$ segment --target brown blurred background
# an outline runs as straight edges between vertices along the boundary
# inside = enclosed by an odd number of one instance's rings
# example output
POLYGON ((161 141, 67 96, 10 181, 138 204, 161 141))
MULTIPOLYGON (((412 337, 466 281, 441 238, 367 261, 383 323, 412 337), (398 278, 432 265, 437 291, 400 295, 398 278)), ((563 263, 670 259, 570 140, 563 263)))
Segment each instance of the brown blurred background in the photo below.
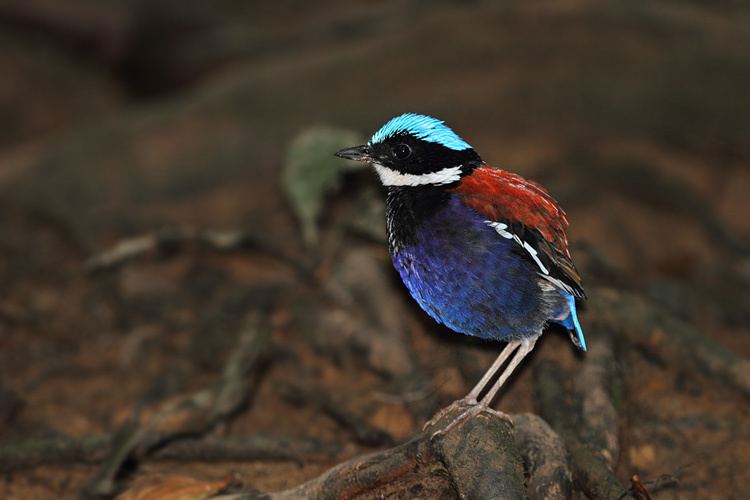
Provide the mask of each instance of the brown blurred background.
MULTIPOLYGON (((261 311, 271 332, 261 368, 253 368, 252 394, 242 407, 210 428, 211 436, 277 435, 311 442, 291 460, 143 460, 120 468, 113 492, 153 474, 179 474, 213 482, 233 473, 236 482, 261 490, 283 489, 308 479, 347 457, 408 438, 436 408, 465 393, 499 348, 455 338, 425 318, 396 282, 383 245, 378 186, 370 172, 346 172, 322 203, 316 243, 305 243, 282 179, 295 136, 320 124, 354 130, 366 137, 391 116, 408 110, 442 117, 488 161, 544 183, 568 211, 573 253, 587 283, 637 292, 741 356, 750 356, 750 97, 750 6, 744 2, 411 1, 246 2, 242 1, 0 0, 0 445, 34 439, 103 439, 90 456, 20 467, 0 452, 0 498, 76 497, 96 476, 113 432, 172 398, 210 385, 220 375, 249 311, 261 311), (86 273, 85 260, 128 237, 184 227, 245 231, 251 243, 228 252, 182 242, 96 274, 86 273), (383 440, 348 436, 341 423, 297 393, 313 383, 383 440), (348 290, 357 308, 335 305, 340 289, 348 290), (340 447, 327 454, 314 447, 334 442, 340 447)), ((632 346, 618 352, 618 372, 628 389, 619 404, 621 444, 615 471, 624 483, 633 471, 651 477, 683 471, 680 486, 662 491, 655 498, 741 498, 750 471, 748 397, 706 376, 632 346)), ((579 361, 563 336, 549 333, 496 406, 508 412, 534 411, 532 367, 539 356, 556 355, 572 372, 579 361)))

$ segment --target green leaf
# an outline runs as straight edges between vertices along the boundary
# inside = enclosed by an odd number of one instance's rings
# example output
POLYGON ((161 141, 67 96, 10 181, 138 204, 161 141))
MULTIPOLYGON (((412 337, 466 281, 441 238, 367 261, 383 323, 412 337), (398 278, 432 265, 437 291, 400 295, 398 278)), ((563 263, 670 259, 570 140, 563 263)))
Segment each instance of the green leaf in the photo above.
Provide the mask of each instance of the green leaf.
POLYGON ((334 157, 334 153, 340 149, 365 143, 364 138, 357 132, 351 130, 324 126, 315 126, 303 131, 294 138, 288 149, 282 179, 282 185, 286 195, 300 223, 304 240, 307 245, 317 244, 317 220, 323 208, 326 196, 336 192, 340 186, 340 179, 342 172, 364 166, 360 163, 334 157))

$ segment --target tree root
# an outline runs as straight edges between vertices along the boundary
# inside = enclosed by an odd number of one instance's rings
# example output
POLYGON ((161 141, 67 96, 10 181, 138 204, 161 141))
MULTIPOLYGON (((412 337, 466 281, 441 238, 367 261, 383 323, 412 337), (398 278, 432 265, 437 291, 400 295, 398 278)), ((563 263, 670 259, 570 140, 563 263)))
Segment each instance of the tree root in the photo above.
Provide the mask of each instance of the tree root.
POLYGON ((86 271, 92 274, 116 269, 130 261, 150 254, 165 255, 175 254, 192 244, 220 252, 225 252, 237 250, 256 250, 275 258, 294 269, 303 277, 310 279, 310 272, 299 261, 263 239, 246 230, 220 230, 182 226, 166 227, 156 231, 138 236, 121 240, 109 249, 88 258, 84 265, 86 271))
POLYGON ((408 442, 387 450, 355 457, 332 468, 320 476, 291 489, 269 493, 241 493, 215 497, 224 500, 243 500, 260 499, 283 500, 301 498, 352 498, 361 496, 368 498, 426 498, 451 499, 455 498, 552 499, 571 499, 571 475, 567 467, 566 453, 559 436, 538 416, 525 414, 513 416, 515 425, 487 411, 461 421, 444 432, 436 434, 435 430, 444 429, 465 409, 457 405, 438 422, 408 442), (524 482, 523 468, 528 478, 524 482))
POLYGON ((596 453, 602 456, 611 468, 615 467, 619 454, 619 435, 618 415, 612 397, 612 389, 615 377, 614 368, 616 366, 611 339, 600 336, 592 338, 582 365, 575 377, 573 383, 573 397, 580 419, 578 427, 582 440, 596 453))
MULTIPOLYGON (((144 452, 138 459, 144 462, 167 461, 193 461, 220 462, 262 460, 291 461, 299 463, 332 460, 341 450, 341 445, 324 442, 314 439, 291 438, 283 436, 264 435, 237 437, 211 437, 175 440, 149 452, 144 452)), ((113 447, 113 435, 101 435, 82 438, 74 438, 63 436, 48 438, 31 439, 0 446, 0 472, 5 473, 17 470, 53 465, 83 464, 100 465, 113 447)), ((169 436, 150 434, 146 434, 143 440, 147 442, 155 442, 164 441, 169 436)))
POLYGON ((579 433, 580 423, 573 405, 567 400, 565 388, 562 382, 564 369, 554 360, 542 359, 536 364, 536 390, 540 413, 561 436, 567 450, 570 465, 576 487, 585 493, 591 500, 619 498, 627 496, 628 490, 619 482, 606 459, 589 446, 581 437, 579 433))
POLYGON ((140 423, 137 417, 132 419, 115 432, 111 444, 111 448, 99 469, 84 489, 81 497, 94 498, 112 495, 116 490, 115 480, 126 460, 143 456, 150 451, 158 448, 175 439, 202 435, 214 428, 218 423, 238 411, 248 398, 253 380, 252 374, 268 342, 270 331, 257 312, 249 315, 246 323, 238 337, 236 346, 225 366, 219 381, 213 386, 176 400, 167 401, 150 416, 140 423), (179 422, 175 429, 174 421, 179 422))
POLYGON ((569 500, 572 495, 572 478, 568 466, 566 449, 562 440, 543 419, 536 415, 530 414, 513 415, 516 443, 521 452, 527 476, 526 492, 530 500, 569 500))
POLYGON ((318 477, 292 489, 260 495, 256 493, 228 495, 217 497, 226 500, 235 499, 267 498, 277 500, 303 498, 351 498, 359 496, 383 498, 391 496, 401 498, 490 498, 525 499, 523 469, 514 438, 512 424, 487 412, 481 413, 475 417, 461 421, 446 432, 436 435, 432 431, 444 427, 462 412, 463 408, 456 408, 432 427, 406 443, 387 450, 356 457, 338 465, 318 477))
POLYGON ((393 438, 386 432, 371 426, 366 420, 346 409, 342 402, 338 401, 327 391, 320 389, 303 388, 299 386, 290 384, 281 389, 282 396, 289 402, 296 405, 314 405, 318 411, 324 413, 350 432, 358 443, 367 446, 379 446, 393 444, 393 438))
POLYGON ((591 291, 587 309, 588 322, 591 327, 625 337, 631 342, 657 352, 672 363, 681 366, 688 372, 698 368, 708 374, 723 380, 746 396, 750 398, 750 361, 703 335, 692 325, 675 317, 647 300, 634 294, 601 287, 591 291))

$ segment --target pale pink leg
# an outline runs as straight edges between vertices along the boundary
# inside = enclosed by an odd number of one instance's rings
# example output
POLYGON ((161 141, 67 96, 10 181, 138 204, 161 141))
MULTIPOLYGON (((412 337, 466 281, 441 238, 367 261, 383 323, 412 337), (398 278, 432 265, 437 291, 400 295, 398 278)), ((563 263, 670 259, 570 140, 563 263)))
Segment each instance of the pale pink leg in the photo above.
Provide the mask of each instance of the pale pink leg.
POLYGON ((479 403, 479 404, 488 409, 493 399, 505 382, 515 370, 520 363, 533 349, 538 338, 538 337, 531 339, 527 339, 520 342, 520 346, 513 357, 510 361, 505 369, 496 382, 479 403))
POLYGON ((521 341, 512 341, 509 342, 472 390, 468 394, 464 399, 468 401, 476 401, 483 390, 512 353, 517 348, 521 345, 521 341))
POLYGON ((503 413, 489 408, 489 404, 504 383, 524 357, 532 350, 537 338, 532 340, 514 341, 509 342, 492 365, 485 373, 476 385, 465 398, 457 401, 439 411, 433 418, 424 425, 424 429, 436 423, 448 412, 460 406, 468 406, 465 410, 455 418, 445 427, 435 432, 432 437, 448 431, 457 424, 468 417, 473 416, 483 411, 487 411, 507 420, 511 418, 503 413), (498 381, 481 401, 477 403, 477 398, 515 350, 515 354, 501 375, 498 381))

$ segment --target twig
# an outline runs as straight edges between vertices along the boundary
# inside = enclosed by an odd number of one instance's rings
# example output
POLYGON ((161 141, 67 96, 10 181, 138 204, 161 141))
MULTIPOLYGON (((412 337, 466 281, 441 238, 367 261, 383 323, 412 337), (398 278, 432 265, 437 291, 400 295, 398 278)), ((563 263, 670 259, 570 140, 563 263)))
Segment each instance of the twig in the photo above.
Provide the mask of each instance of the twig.
POLYGON ((638 474, 633 474, 630 479, 631 484, 630 491, 633 496, 638 500, 653 500, 648 490, 645 486, 641 481, 638 474))
POLYGON ((660 490, 675 487, 680 485, 680 478, 684 472, 685 466, 679 468, 671 474, 665 474, 649 480, 643 481, 642 484, 649 489, 650 493, 656 493, 660 490))
POLYGON ((666 474, 650 480, 642 481, 638 474, 633 474, 630 479, 631 486, 628 492, 637 500, 651 500, 651 495, 663 489, 678 487, 680 484, 679 478, 684 471, 684 467, 680 467, 672 474, 666 474))

